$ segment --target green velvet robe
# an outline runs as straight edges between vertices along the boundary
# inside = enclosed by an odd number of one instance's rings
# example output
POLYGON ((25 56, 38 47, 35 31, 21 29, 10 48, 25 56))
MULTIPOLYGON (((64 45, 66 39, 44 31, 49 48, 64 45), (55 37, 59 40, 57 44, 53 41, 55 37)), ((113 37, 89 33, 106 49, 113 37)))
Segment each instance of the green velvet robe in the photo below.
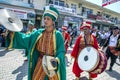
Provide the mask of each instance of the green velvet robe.
MULTIPOLYGON (((28 56, 27 54, 28 58, 28 80, 32 80, 32 77, 35 67, 36 66, 39 55, 40 54, 36 48, 36 44, 40 37, 41 37, 42 33, 44 30, 45 29, 40 29, 28 35, 25 34, 20 32, 15 32, 12 40, 10 42, 9 35, 7 37, 6 45, 8 46, 9 44, 9 47, 17 49, 27 49, 28 51, 28 56)), ((54 31, 53 35, 54 37, 54 42, 55 40, 54 44, 55 56, 58 60, 58 67, 57 72, 59 79, 60 80, 66 80, 66 71, 65 56, 65 50, 64 43, 62 35, 59 31, 55 30, 54 31)), ((46 78, 43 80, 48 80, 47 75, 46 78)))

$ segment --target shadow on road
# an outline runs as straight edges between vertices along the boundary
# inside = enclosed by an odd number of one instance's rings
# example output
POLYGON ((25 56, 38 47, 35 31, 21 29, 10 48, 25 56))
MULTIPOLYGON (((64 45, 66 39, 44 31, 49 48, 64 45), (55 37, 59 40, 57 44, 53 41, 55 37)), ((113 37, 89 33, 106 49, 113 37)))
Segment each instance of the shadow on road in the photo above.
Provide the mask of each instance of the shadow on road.
POLYGON ((12 72, 12 74, 17 74, 17 76, 15 80, 23 80, 24 77, 27 76, 27 67, 25 66, 29 65, 27 63, 29 62, 24 61, 23 65, 18 67, 17 69, 12 72))
POLYGON ((110 72, 111 71, 106 70, 105 72, 109 74, 109 76, 114 77, 112 78, 116 78, 116 80, 120 80, 120 73, 118 73, 119 71, 118 72, 114 70, 110 72))
POLYGON ((4 56, 5 54, 11 51, 14 51, 12 50, 6 50, 5 48, 1 47, 0 48, 0 57, 4 56))
POLYGON ((120 63, 115 63, 119 66, 120 66, 120 63))

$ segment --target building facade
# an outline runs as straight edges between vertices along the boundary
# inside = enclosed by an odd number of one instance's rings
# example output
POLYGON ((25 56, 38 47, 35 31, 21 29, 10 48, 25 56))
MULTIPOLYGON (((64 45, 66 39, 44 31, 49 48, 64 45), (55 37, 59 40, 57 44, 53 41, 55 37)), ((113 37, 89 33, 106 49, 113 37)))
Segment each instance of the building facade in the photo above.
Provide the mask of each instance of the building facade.
POLYGON ((72 28, 79 28, 80 25, 83 20, 84 19, 80 16, 76 14, 76 5, 73 5, 75 4, 73 3, 78 4, 74 1, 67 0, 69 1, 65 0, 48 0, 46 1, 47 5, 48 5, 56 7, 59 11, 60 13, 60 15, 57 21, 56 22, 56 27, 58 27, 58 28, 64 25, 65 26, 72 28))
POLYGON ((81 5, 81 9, 80 13, 81 11, 80 15, 85 17, 83 18, 86 20, 87 19, 91 21, 92 23, 93 21, 93 28, 96 28, 100 30, 109 30, 113 27, 112 26, 116 25, 120 27, 120 13, 115 12, 108 9, 102 7, 95 4, 89 3, 91 2, 84 1, 80 3, 81 5))
POLYGON ((119 26, 120 26, 120 13, 115 12, 111 10, 105 8, 101 6, 99 6, 97 5, 84 0, 46 0, 47 5, 52 5, 57 8, 59 9, 57 10, 59 10, 61 14, 60 13, 60 17, 58 21, 59 22, 58 24, 59 28, 61 25, 72 26, 77 26, 77 28, 79 28, 81 24, 82 21, 91 21, 92 23, 92 28, 96 28, 100 30, 108 30, 112 28, 112 26, 116 25, 119 26))
POLYGON ((92 27, 101 30, 108 30, 114 25, 120 26, 120 13, 115 12, 110 10, 97 5, 86 1, 84 0, 0 0, 0 8, 6 8, 12 10, 16 13, 17 16, 19 16, 23 23, 26 28, 27 25, 29 20, 33 21, 35 23, 35 27, 40 28, 43 26, 44 26, 42 18, 43 16, 43 10, 44 6, 53 6, 57 8, 59 10, 60 14, 59 18, 58 19, 55 23, 55 26, 58 28, 62 26, 62 25, 70 27, 79 29, 82 22, 88 20, 92 22, 92 27))

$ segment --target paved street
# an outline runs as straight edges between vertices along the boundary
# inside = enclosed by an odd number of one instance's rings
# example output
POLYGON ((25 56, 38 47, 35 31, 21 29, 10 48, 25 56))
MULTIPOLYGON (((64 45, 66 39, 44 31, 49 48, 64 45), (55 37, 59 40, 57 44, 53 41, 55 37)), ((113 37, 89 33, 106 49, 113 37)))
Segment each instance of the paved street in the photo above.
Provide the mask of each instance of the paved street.
POLYGON ((4 51, 4 48, 0 48, 0 80, 27 80, 27 62, 24 62, 25 57, 22 56, 24 56, 23 51, 24 50, 14 50, 4 51))
MULTIPOLYGON (((24 51, 22 50, 9 50, 5 51, 3 50, 5 49, 0 47, 0 80, 27 80, 27 62, 23 61, 27 58, 25 57, 24 56, 24 51)), ((108 61, 108 65, 106 71, 101 74, 95 79, 93 80, 120 80, 120 63, 118 59, 117 58, 117 63, 119 64, 115 64, 114 67, 113 71, 111 72, 108 71, 109 63, 108 61)), ((67 66, 67 80, 71 80, 75 79, 75 77, 71 70, 72 70, 72 66, 71 64, 68 68, 67 66)), ((68 60, 73 63, 74 60, 71 60, 71 58, 69 54, 67 54, 68 60)), ((88 78, 88 74, 87 72, 83 72, 82 75, 83 76, 87 76, 88 78)), ((69 48, 69 53, 71 50, 71 48, 69 48)))

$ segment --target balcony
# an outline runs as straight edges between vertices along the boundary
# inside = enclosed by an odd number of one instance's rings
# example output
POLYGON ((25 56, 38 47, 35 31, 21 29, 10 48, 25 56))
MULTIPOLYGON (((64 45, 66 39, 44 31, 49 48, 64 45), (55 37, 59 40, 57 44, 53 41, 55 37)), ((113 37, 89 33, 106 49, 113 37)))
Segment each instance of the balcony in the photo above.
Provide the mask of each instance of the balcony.
POLYGON ((110 23, 115 24, 120 24, 120 20, 116 18, 112 18, 112 17, 110 18, 106 18, 101 15, 88 14, 87 17, 89 19, 96 20, 97 21, 110 23))
POLYGON ((0 3, 3 4, 7 4, 12 5, 25 7, 30 8, 34 8, 34 6, 35 5, 31 4, 21 1, 9 0, 0 0, 0 3))
POLYGON ((91 19, 96 20, 97 16, 98 15, 90 14, 86 16, 88 17, 87 18, 91 19))

